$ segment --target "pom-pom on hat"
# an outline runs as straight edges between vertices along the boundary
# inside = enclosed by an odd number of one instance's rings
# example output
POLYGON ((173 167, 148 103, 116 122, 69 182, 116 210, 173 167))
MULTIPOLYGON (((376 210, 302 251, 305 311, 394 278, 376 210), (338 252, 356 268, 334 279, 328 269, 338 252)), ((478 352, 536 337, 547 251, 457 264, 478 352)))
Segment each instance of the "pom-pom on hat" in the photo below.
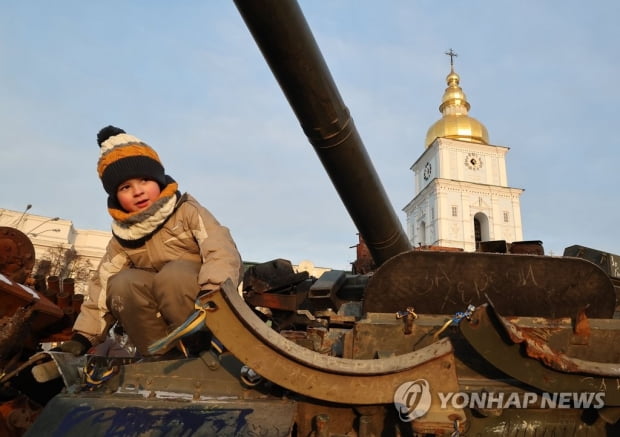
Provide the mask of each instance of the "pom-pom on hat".
POLYGON ((136 178, 146 178, 156 181, 162 189, 167 185, 167 181, 164 168, 157 153, 150 146, 116 126, 107 126, 100 130, 97 136, 97 141, 101 151, 97 166, 98 173, 106 192, 111 196, 115 196, 119 185, 129 179, 136 178))

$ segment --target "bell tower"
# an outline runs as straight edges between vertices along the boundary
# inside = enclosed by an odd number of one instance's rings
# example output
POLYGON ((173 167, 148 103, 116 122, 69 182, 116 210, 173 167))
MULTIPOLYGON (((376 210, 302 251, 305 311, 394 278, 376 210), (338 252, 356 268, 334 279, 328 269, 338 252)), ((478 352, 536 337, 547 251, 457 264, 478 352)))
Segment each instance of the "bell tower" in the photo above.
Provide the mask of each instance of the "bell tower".
POLYGON ((506 157, 509 147, 490 144, 487 129, 483 124, 468 115, 470 105, 460 85, 460 76, 455 72, 454 65, 455 52, 451 49, 445 54, 450 56, 450 72, 446 78, 447 85, 439 109, 442 117, 428 129, 425 142, 425 150, 410 168, 414 174, 414 198, 402 209, 406 214, 406 229, 413 247, 430 245, 459 248, 469 251, 475 251, 480 241, 504 240, 510 242, 523 240, 520 207, 520 199, 523 189, 508 187, 506 168, 506 157))

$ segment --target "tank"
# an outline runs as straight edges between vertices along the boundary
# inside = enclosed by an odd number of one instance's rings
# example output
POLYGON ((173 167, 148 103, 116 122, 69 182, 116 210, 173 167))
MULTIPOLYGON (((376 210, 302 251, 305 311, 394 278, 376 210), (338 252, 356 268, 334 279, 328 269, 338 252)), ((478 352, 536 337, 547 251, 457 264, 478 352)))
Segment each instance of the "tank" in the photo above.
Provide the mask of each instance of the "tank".
POLYGON ((300 9, 294 0, 234 1, 360 234, 359 256, 352 272, 329 271, 317 278, 295 271, 288 260, 278 259, 251 266, 245 271, 242 294, 227 281, 221 289, 202 297, 185 327, 165 341, 183 341, 184 332, 207 328, 217 340, 196 357, 163 361, 93 355, 75 357, 59 352, 39 351, 4 374, 0 382, 30 399, 45 385, 62 382, 60 391, 38 401, 41 406, 22 433, 28 436, 119 436, 435 436, 525 436, 544 435, 585 436, 618 435, 620 412, 620 360, 619 323, 616 312, 618 285, 606 270, 582 256, 541 256, 541 242, 487 242, 485 252, 470 253, 439 248, 412 249, 300 9))

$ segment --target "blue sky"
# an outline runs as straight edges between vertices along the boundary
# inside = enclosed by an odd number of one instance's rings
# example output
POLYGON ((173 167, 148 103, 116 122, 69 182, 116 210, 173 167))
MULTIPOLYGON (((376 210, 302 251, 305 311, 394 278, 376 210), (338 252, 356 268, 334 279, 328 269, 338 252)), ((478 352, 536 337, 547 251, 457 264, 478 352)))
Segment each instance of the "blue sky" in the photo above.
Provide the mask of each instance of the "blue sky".
MULTIPOLYGON (((105 206, 105 195, 95 171, 98 152, 96 132, 107 124, 118 125, 156 148, 169 174, 231 229, 244 259, 255 262, 285 257, 295 263, 308 259, 320 266, 347 269, 355 257, 356 230, 237 11, 232 1, 116 1, 100 2, 36 0, 0 3, 0 208, 19 210, 32 203, 32 213, 72 220, 76 228, 109 230, 110 219, 105 206)), ((546 250, 560 256, 566 246, 578 244, 620 254, 619 139, 612 131, 618 124, 620 94, 617 20, 620 4, 616 1, 583 2, 431 1, 304 0, 299 2, 399 219, 405 224, 402 208, 413 198, 413 173, 408 169, 423 151, 427 128, 441 116, 438 110, 450 64, 444 53, 451 47, 459 54, 454 63, 471 106, 470 115, 486 125, 492 144, 510 147, 507 162, 509 186, 526 189, 521 198, 524 240, 542 240, 546 250)))

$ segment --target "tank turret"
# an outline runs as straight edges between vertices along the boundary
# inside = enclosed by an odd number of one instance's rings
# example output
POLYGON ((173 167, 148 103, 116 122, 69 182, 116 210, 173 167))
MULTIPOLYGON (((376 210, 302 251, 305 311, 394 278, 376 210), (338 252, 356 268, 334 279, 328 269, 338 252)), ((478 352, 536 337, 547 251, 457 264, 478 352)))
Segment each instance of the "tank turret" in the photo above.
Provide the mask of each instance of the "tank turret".
POLYGON ((47 404, 27 435, 166 435, 361 436, 530 435, 619 435, 620 392, 614 383, 620 376, 620 325, 614 317, 616 293, 610 274, 582 257, 551 257, 529 253, 489 253, 412 250, 301 11, 295 0, 234 0, 240 12, 373 257, 377 269, 364 276, 333 270, 316 279, 292 270, 290 263, 280 259, 254 269, 252 281, 245 281, 242 294, 229 282, 197 299, 195 313, 163 342, 183 341, 183 332, 207 327, 216 338, 215 346, 195 357, 165 361, 140 361, 92 355, 75 357, 59 352, 42 353, 11 373, 24 374, 29 365, 41 382, 52 366, 67 388, 47 404))

